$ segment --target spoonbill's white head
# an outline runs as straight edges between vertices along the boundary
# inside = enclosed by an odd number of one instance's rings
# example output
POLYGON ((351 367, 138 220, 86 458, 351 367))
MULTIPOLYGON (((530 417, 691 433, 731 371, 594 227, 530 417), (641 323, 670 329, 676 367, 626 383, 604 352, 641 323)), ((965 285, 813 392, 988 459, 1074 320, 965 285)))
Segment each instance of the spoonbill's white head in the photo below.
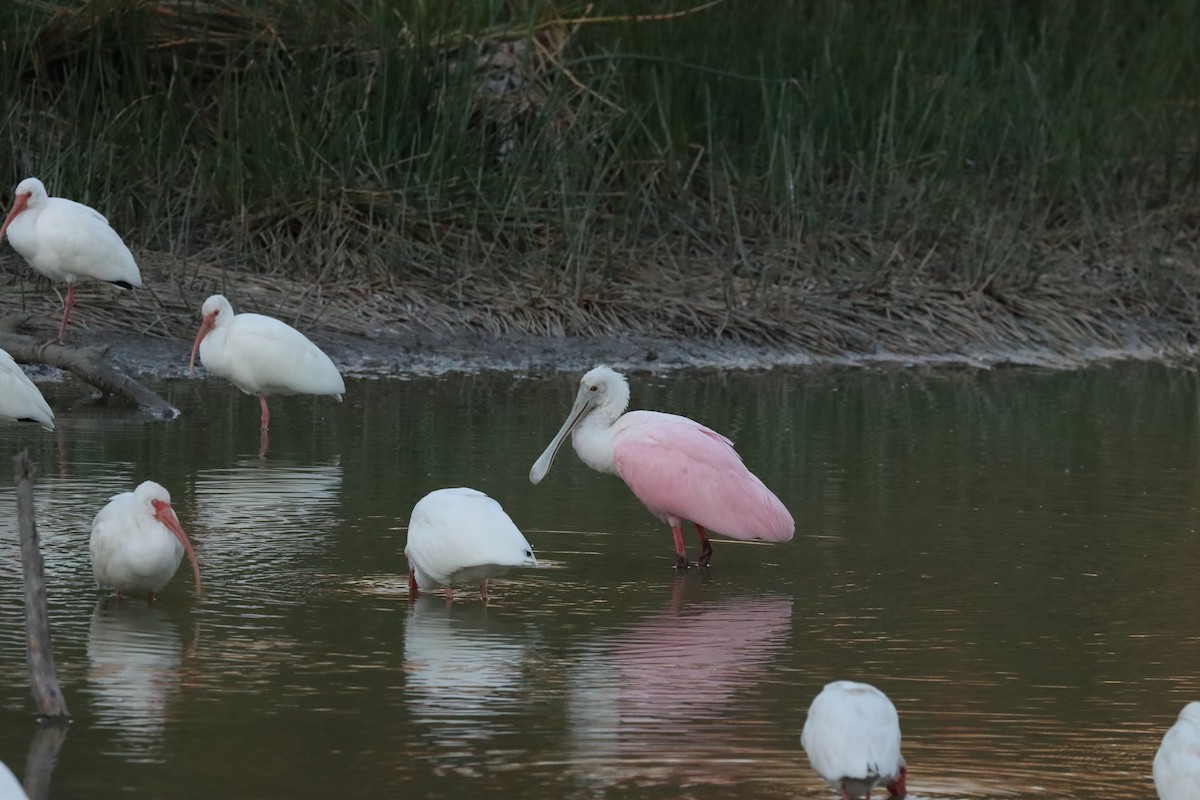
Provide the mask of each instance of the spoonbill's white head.
POLYGON ((529 476, 531 483, 538 484, 548 472, 558 451, 567 437, 585 417, 594 414, 607 425, 611 425, 622 415, 628 406, 630 395, 628 384, 625 376, 605 365, 600 365, 588 372, 580 379, 580 387, 568 417, 554 438, 532 467, 529 476))

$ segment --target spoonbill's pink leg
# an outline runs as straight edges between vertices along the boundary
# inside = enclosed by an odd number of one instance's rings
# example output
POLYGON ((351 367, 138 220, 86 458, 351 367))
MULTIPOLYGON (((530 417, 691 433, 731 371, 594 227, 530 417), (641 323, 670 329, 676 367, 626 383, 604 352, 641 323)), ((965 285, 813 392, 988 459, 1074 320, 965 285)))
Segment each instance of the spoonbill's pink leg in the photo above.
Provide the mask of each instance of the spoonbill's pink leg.
POLYGON ((701 545, 701 550, 698 559, 699 566, 705 567, 709 567, 709 562, 713 553, 713 549, 706 534, 705 529, 697 523, 693 523, 699 541, 701 545))
POLYGON ((680 520, 673 518, 670 520, 675 546, 677 557, 675 565, 676 569, 685 570, 688 568, 687 556, 682 533, 680 520))
POLYGON ((63 317, 60 325, 60 329, 57 340, 61 343, 64 339, 70 312, 73 305, 73 293, 74 283, 68 283, 68 291, 65 303, 65 307, 63 317))
POLYGON ((419 595, 419 589, 415 577, 415 571, 412 569, 409 570, 409 600, 411 601, 416 599, 419 595))
POLYGON ((266 398, 264 395, 260 395, 261 415, 260 419, 261 427, 261 431, 266 432, 269 427, 270 414, 268 408, 266 398))

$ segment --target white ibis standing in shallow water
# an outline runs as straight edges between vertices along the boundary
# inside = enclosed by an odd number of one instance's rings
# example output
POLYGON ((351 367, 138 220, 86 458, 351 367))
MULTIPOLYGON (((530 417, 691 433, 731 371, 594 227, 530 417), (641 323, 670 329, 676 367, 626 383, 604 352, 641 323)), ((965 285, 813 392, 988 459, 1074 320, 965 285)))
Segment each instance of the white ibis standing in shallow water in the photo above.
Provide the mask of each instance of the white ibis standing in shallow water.
POLYGON ((539 483, 551 467, 554 457, 569 433, 579 458, 594 470, 619 476, 651 513, 671 525, 679 570, 688 566, 681 526, 682 519, 692 520, 702 549, 697 563, 707 567, 713 551, 705 529, 738 539, 791 540, 795 529, 793 518, 779 499, 744 464, 728 438, 688 418, 660 412, 638 410, 625 413, 630 394, 625 377, 606 366, 598 366, 583 376, 575 402, 564 424, 531 469, 529 477, 533 484, 539 483))
POLYGON ((1165 734, 1153 763, 1153 775, 1158 797, 1162 800, 1200 800, 1200 702, 1191 701, 1182 709, 1175 724, 1165 734))
POLYGON ((261 430, 265 438, 270 418, 266 397, 272 394, 292 395, 296 394, 329 395, 340 401, 345 391, 344 381, 330 358, 298 330, 275 318, 253 313, 235 314, 228 300, 222 295, 212 295, 202 306, 202 322, 193 345, 189 370, 193 372, 197 351, 203 365, 212 373, 228 380, 245 393, 259 396, 261 408, 261 430))
POLYGON ((869 798, 871 790, 878 785, 886 786, 890 797, 903 798, 906 794, 906 765, 901 753, 901 735, 897 711, 885 694, 870 684, 841 680, 827 684, 810 706, 802 734, 801 743, 814 770, 846 800, 869 798))
POLYGON ((64 338, 73 301, 74 283, 81 279, 106 281, 128 289, 142 286, 139 269, 130 251, 102 214, 87 206, 65 198, 49 197, 41 181, 30 176, 16 187, 14 202, 0 230, 0 241, 6 235, 15 250, 38 272, 53 280, 67 282, 68 289, 58 340, 64 338))
POLYGON ((488 598, 487 580, 517 567, 538 565, 531 546, 498 502, 482 492, 468 488, 448 488, 433 491, 417 502, 411 513, 404 555, 409 565, 410 599, 414 599, 420 591, 442 587, 445 599, 452 600, 454 584, 478 584, 484 601, 488 598))
POLYGON ((201 592, 201 580, 194 550, 173 509, 169 492, 157 482, 145 481, 133 491, 116 495, 98 512, 93 521, 90 543, 93 572, 98 586, 115 588, 117 597, 145 592, 151 602, 172 577, 186 552, 192 564, 197 595, 201 592))
POLYGON ((38 389, 5 350, 0 349, 0 419, 19 421, 34 421, 49 431, 54 429, 53 412, 38 389))

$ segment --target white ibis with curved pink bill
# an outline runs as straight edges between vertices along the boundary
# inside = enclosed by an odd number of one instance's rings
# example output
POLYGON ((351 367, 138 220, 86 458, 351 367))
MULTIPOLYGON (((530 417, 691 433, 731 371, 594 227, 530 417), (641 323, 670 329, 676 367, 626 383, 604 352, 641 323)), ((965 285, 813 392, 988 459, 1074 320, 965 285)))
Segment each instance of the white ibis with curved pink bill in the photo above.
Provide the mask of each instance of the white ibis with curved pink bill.
POLYGON ((54 416, 53 412, 41 393, 7 351, 0 348, 0 419, 35 422, 48 430, 54 430, 54 416))
POLYGON ((346 391, 343 378, 329 357, 298 330, 275 318, 253 313, 235 314, 228 300, 220 294, 208 297, 202 308, 202 322, 192 348, 189 372, 193 372, 197 353, 208 371, 231 382, 244 393, 259 396, 261 408, 261 432, 267 433, 270 417, 266 397, 273 394, 287 395, 304 394, 335 397, 339 402, 346 391))
POLYGON ((688 565, 681 527, 682 520, 691 520, 702 548, 697 563, 707 568, 713 551, 705 530, 742 540, 790 541, 796 526, 786 507, 744 464, 728 438, 688 418, 671 414, 641 410, 625 412, 630 394, 626 377, 606 366, 598 366, 583 376, 574 404, 562 427, 530 470, 530 481, 537 485, 549 470, 556 454, 569 433, 578 457, 593 470, 618 475, 652 514, 671 525, 676 551, 676 568, 685 570, 688 565))
POLYGON ((94 576, 98 587, 115 589, 118 597, 145 593, 152 602, 177 571, 185 551, 192 565, 197 595, 201 593, 201 578, 194 550, 172 507, 170 493, 155 481, 144 481, 132 491, 116 495, 98 512, 93 521, 90 542, 91 557, 94 576))
POLYGON ((1153 762, 1153 777, 1158 796, 1162 800, 1200 800, 1200 702, 1193 701, 1186 704, 1178 716, 1177 720, 1164 736, 1153 762))
POLYGON ((890 797, 901 798, 906 797, 906 763, 901 754, 901 734, 898 715, 894 705, 884 693, 870 684, 839 679, 826 685, 811 704, 802 733, 801 743, 813 768, 844 800, 869 799, 871 790, 877 786, 885 786, 890 797))
POLYGON ((429 493, 415 504, 411 513, 404 555, 409 565, 409 598, 415 599, 420 591, 441 588, 447 601, 453 599, 453 585, 478 584, 482 598, 488 599, 488 580, 523 566, 537 567, 537 560, 529 543, 499 503, 485 493, 466 487, 438 489, 429 493))
POLYGON ((74 300, 74 284, 80 279, 105 281, 128 289, 142 286, 140 272, 131 252, 103 215, 90 207, 68 199, 49 196, 40 179, 29 177, 18 184, 12 206, 0 229, 0 242, 7 235, 9 242, 34 270, 54 281, 66 281, 68 290, 57 341, 63 341, 74 300))

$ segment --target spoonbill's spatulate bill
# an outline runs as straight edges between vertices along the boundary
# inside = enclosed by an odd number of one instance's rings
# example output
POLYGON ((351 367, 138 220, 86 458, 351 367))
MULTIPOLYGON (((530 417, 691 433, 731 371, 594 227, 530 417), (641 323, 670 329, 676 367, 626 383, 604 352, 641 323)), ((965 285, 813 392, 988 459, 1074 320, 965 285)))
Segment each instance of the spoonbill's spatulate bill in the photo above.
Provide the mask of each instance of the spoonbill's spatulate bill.
POLYGON ((173 576, 186 552, 192 564, 197 594, 201 593, 201 580, 194 550, 173 509, 169 492, 157 482, 145 481, 133 491, 116 495, 96 515, 93 521, 90 544, 93 571, 98 587, 115 589, 118 597, 145 592, 151 602, 173 576))
POLYGON ((0 419, 19 421, 34 421, 49 431, 54 429, 53 412, 38 389, 5 350, 0 349, 0 419))
POLYGON ((827 684, 810 706, 802 734, 801 743, 814 770, 846 800, 869 798, 872 788, 885 785, 890 797, 904 798, 906 792, 906 765, 901 753, 901 735, 897 711, 885 694, 870 684, 841 680, 827 684))
POLYGON ((744 464, 728 438, 688 418, 666 413, 639 410, 624 413, 630 397, 626 377, 604 365, 584 374, 574 404, 564 424, 531 469, 529 477, 535 485, 543 479, 569 433, 579 458, 594 470, 619 476, 652 514, 671 525, 676 551, 676 567, 685 570, 688 564, 681 527, 682 520, 692 520, 701 546, 699 565, 707 567, 713 551, 705 530, 738 539, 791 540, 795 529, 793 518, 779 499, 744 464))
POLYGON ((212 295, 202 306, 202 322, 193 345, 189 370, 193 370, 197 352, 203 365, 212 373, 228 380, 245 393, 259 396, 261 408, 261 431, 268 431, 270 417, 266 397, 274 394, 287 395, 304 394, 333 396, 340 401, 345 391, 344 381, 330 358, 297 329, 275 318, 253 313, 235 314, 228 300, 222 295, 212 295))
POLYGON ((447 600, 452 599, 454 585, 478 583, 484 600, 488 597, 487 581, 518 567, 538 565, 529 543, 497 501, 477 490, 461 487, 436 490, 423 497, 412 509, 404 554, 409 565, 410 598, 415 598, 420 591, 442 587, 447 600))
POLYGON ((1182 709, 1175 724, 1165 734, 1153 763, 1153 777, 1159 800, 1200 800, 1200 702, 1191 701, 1182 709))
POLYGON ((58 340, 63 340, 74 300, 73 291, 75 282, 82 279, 104 281, 127 288, 140 287, 142 283, 138 267, 130 251, 102 214, 87 206, 65 198, 49 197, 41 181, 30 176, 17 185, 12 206, 0 230, 0 241, 6 235, 15 250, 38 272, 55 281, 64 281, 69 285, 58 340))

